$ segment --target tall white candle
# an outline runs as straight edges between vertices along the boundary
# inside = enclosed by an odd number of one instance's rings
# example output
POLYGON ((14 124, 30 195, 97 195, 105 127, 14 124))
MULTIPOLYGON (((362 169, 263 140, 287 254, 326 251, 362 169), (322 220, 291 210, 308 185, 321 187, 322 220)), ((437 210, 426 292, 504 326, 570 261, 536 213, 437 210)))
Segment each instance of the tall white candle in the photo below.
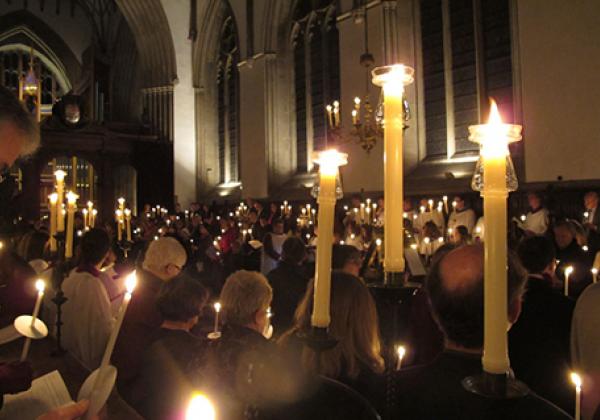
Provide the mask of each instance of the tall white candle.
POLYGON ((67 173, 61 170, 57 170, 54 174, 56 178, 56 183, 57 205, 57 231, 62 233, 65 229, 64 222, 64 217, 61 211, 63 207, 64 185, 64 180, 67 173))
POLYGON ((216 302, 214 305, 215 314, 214 331, 215 333, 219 332, 219 316, 221 308, 221 306, 220 302, 216 302))
POLYGON ((575 412, 574 420, 580 420, 581 416, 581 403, 582 385, 582 381, 580 376, 577 373, 573 372, 571 374, 571 379, 576 389, 575 412))
POLYGON ((406 353, 406 350, 404 346, 400 345, 397 348, 397 358, 396 369, 398 372, 401 368, 403 359, 406 353))
POLYGON ((137 283, 136 271, 134 271, 128 275, 125 282, 127 291, 119 309, 115 324, 111 332, 102 360, 100 367, 101 368, 109 365, 111 356, 128 306, 131 300, 133 291, 137 283))
POLYGON ((593 283, 595 283, 597 282, 598 270, 598 269, 594 267, 594 268, 591 269, 591 271, 593 279, 593 283))
POLYGON ((74 218, 76 207, 76 203, 78 195, 71 191, 67 192, 67 225, 65 247, 65 258, 71 258, 73 255, 73 246, 74 224, 74 218))
POLYGON ((319 166, 320 182, 318 201, 319 206, 318 223, 318 234, 317 238, 315 280, 314 287, 314 301, 311 322, 312 326, 319 328, 327 328, 330 323, 330 300, 331 278, 331 266, 333 239, 334 214, 336 199, 336 180, 339 166, 347 164, 347 155, 340 153, 335 150, 327 150, 317 154, 315 161, 319 166))
MULTIPOLYGON (((31 322, 31 326, 34 326, 40 310, 45 288, 45 283, 42 279, 38 279, 35 284, 36 290, 37 288, 38 293, 33 312, 31 322)), ((31 343, 31 338, 27 337, 25 341, 21 356, 20 361, 25 361, 27 358, 29 350, 31 343)))
POLYGON ((53 193, 49 195, 49 207, 50 229, 50 252, 57 252, 57 242, 55 237, 57 230, 57 211, 58 193, 53 193))
POLYGON ((568 297, 569 295, 569 279, 571 274, 573 273, 574 269, 572 266, 568 266, 565 270, 564 287, 564 295, 568 297))

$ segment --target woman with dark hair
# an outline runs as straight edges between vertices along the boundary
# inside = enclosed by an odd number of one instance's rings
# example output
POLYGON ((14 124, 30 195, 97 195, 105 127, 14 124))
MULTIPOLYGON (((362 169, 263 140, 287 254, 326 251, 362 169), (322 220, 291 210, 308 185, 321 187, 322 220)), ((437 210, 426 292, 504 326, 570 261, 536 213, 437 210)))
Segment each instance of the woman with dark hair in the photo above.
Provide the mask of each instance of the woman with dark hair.
POLYGON ((471 236, 468 231, 468 230, 464 225, 460 225, 453 230, 451 234, 451 242, 457 246, 466 245, 471 243, 471 236))
POLYGON ((160 329, 153 335, 152 344, 141 354, 142 364, 140 374, 132 385, 133 407, 147 420, 174 418, 188 400, 193 391, 190 364, 205 348, 205 340, 192 335, 189 331, 197 322, 208 297, 208 293, 199 282, 187 277, 179 277, 163 285, 156 300, 156 307, 163 320, 160 329))
POLYGON ((299 333, 306 333, 310 331, 314 289, 314 279, 310 284, 295 314, 295 325, 280 338, 279 343, 284 349, 297 354, 304 370, 308 373, 319 374, 345 383, 363 395, 377 408, 382 408, 385 395, 383 378, 384 362, 381 352, 381 344, 376 306, 374 300, 364 282, 357 277, 340 271, 333 271, 331 281, 331 322, 329 326, 329 334, 339 342, 331 349, 321 352, 319 360, 315 351, 303 345, 297 338, 299 333))

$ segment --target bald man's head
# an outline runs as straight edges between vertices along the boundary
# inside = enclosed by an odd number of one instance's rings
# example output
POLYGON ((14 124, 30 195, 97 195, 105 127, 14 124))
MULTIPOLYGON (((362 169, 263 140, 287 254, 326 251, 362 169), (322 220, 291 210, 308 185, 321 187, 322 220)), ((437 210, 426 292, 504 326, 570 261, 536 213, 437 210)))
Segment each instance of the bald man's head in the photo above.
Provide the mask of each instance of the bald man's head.
MULTIPOLYGON (((483 289, 484 285, 483 276, 484 248, 480 245, 470 245, 460 247, 450 251, 435 262, 427 279, 426 286, 436 320, 448 340, 462 347, 472 349, 480 349, 483 345, 483 289)), ((520 302, 526 276, 514 255, 509 254, 507 281, 508 279, 509 319, 515 321, 520 309, 520 302)))

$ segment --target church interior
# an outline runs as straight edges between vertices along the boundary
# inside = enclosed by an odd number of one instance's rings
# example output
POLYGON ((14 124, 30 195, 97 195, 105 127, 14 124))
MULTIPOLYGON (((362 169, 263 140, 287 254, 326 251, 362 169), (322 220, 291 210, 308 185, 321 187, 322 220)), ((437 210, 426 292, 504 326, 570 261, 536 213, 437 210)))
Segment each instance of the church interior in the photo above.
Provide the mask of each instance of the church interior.
POLYGON ((0 0, 0 395, 0 418, 53 420, 88 419, 416 419, 459 418, 600 419, 600 211, 600 117, 600 81, 596 65, 600 65, 600 1, 593 0, 0 0))

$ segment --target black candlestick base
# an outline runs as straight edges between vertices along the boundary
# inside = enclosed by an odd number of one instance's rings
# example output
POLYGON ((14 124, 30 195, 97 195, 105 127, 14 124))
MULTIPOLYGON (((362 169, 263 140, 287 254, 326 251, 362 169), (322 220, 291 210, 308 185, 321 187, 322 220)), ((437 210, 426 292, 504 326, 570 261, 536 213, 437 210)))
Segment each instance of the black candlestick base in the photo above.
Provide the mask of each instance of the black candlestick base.
POLYGON ((523 383, 511 377, 507 374, 492 374, 484 371, 482 374, 472 376, 465 378, 462 382, 463 387, 468 391, 487 398, 504 399, 521 398, 527 396, 530 392, 529 388, 523 383))

